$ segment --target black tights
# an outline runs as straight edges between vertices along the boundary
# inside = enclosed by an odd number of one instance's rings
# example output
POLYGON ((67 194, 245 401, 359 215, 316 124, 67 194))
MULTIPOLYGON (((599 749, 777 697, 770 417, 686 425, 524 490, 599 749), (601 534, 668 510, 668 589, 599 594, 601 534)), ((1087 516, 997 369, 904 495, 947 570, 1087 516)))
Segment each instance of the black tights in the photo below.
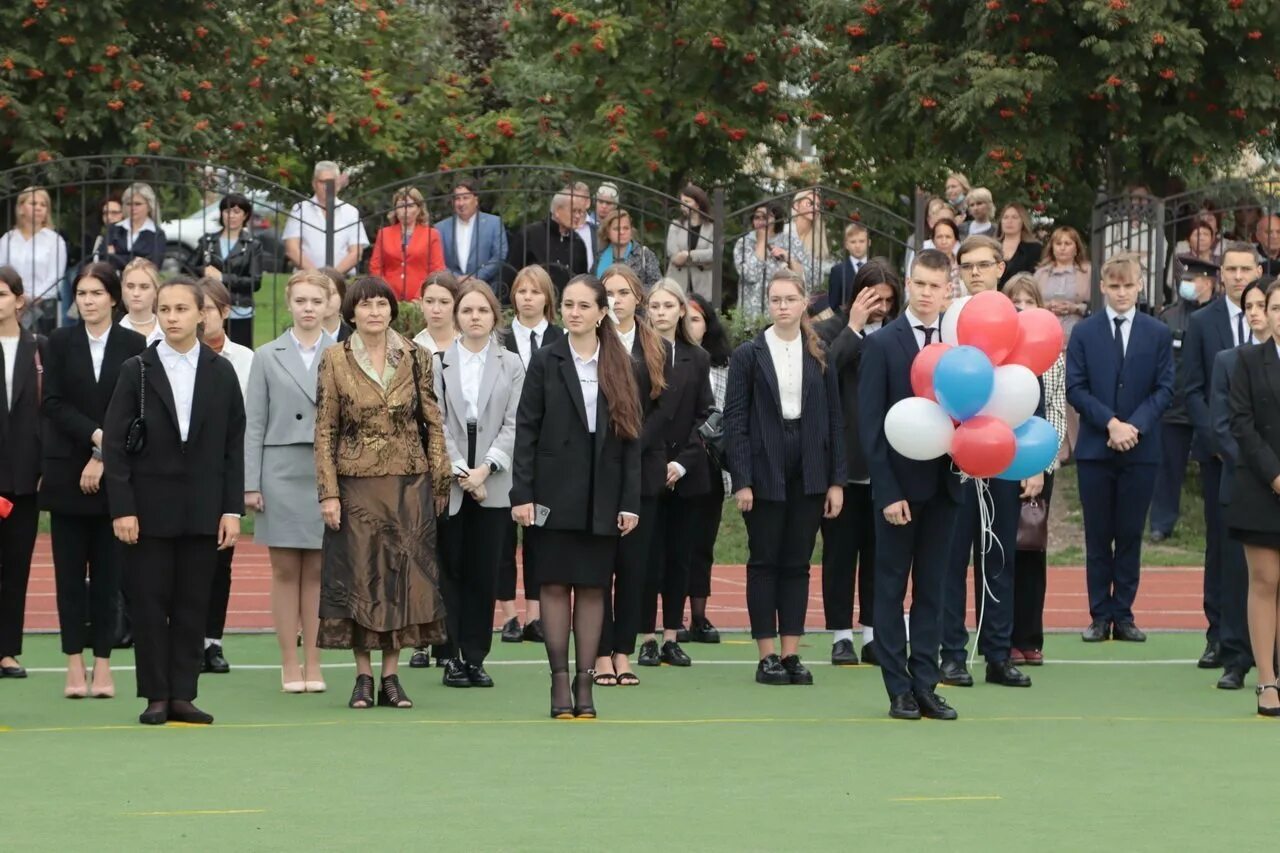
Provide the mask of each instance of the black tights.
POLYGON ((579 674, 576 696, 572 697, 578 705, 590 705, 592 701, 592 679, 590 675, 599 646, 604 613, 604 589, 597 587, 570 586, 562 584, 543 584, 541 590, 541 612, 547 655, 552 674, 552 704, 559 707, 571 706, 568 667, 569 638, 571 623, 575 642, 576 669, 579 674))

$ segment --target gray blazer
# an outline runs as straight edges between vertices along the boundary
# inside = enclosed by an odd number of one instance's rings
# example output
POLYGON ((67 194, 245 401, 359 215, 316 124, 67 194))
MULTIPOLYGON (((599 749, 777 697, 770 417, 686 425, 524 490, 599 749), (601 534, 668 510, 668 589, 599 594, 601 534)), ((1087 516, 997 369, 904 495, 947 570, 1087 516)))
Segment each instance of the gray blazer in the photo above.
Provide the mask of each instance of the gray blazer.
MULTIPOLYGON (((495 337, 490 344, 479 389, 476 446, 477 466, 492 460, 499 463, 500 469, 485 481, 486 498, 480 505, 488 509, 510 507, 509 495, 512 483, 511 467, 515 441, 516 413, 523 386, 525 371, 518 354, 510 352, 495 337)), ((455 341, 441 356, 443 367, 433 372, 433 381, 444 419, 447 454, 452 464, 465 463, 467 447, 466 403, 462 393, 460 341, 455 341)), ((455 481, 450 492, 449 516, 460 511, 465 494, 455 481)))
POLYGON ((258 348, 251 370, 245 398, 246 417, 245 448, 245 491, 260 491, 264 447, 273 446, 314 444, 317 394, 317 373, 323 351, 336 342, 326 334, 322 334, 317 355, 310 369, 306 367, 292 339, 291 332, 287 330, 276 339, 258 348))

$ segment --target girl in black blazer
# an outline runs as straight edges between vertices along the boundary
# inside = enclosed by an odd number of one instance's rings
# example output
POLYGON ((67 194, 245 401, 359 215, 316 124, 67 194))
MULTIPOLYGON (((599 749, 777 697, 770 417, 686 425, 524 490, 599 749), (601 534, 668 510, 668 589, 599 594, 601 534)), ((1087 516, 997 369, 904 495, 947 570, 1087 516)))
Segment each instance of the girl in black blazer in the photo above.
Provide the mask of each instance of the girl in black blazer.
POLYGON ((26 595, 32 557, 38 526, 37 489, 41 471, 40 407, 43 363, 45 359, 44 340, 21 328, 19 318, 26 302, 22 277, 11 267, 0 268, 0 496, 13 504, 8 517, 0 521, 0 678, 26 678, 26 672, 18 660, 22 647, 26 595))
POLYGON ((725 440, 736 503, 743 513, 748 533, 747 602, 752 634, 757 642, 760 660, 755 680, 764 684, 812 684, 812 677, 797 655, 808 603, 809 564, 821 518, 834 518, 841 512, 846 471, 843 429, 835 371, 827 369, 825 354, 807 319, 807 295, 801 278, 793 272, 778 272, 768 285, 768 306, 773 325, 735 351, 731 359, 725 410, 725 440), (774 638, 782 635, 782 658, 775 653, 774 638))
MULTIPOLYGON (((541 266, 531 265, 517 272, 511 291, 511 302, 515 310, 513 321, 503 336, 506 349, 519 355, 523 366, 527 369, 533 352, 563 337, 564 332, 555 322, 554 290, 550 276, 541 266)), ((501 637, 503 642, 542 642, 544 638, 540 618, 539 589, 530 540, 524 540, 522 559, 523 589, 526 606, 526 621, 522 630, 517 614, 516 603, 516 553, 518 525, 512 523, 506 527, 499 571, 497 594, 504 621, 501 637)))
POLYGON ((1242 347, 1230 385, 1230 427, 1239 447, 1231 500, 1227 514, 1230 537, 1243 544, 1249 572, 1248 623, 1253 655, 1258 669, 1257 714, 1270 717, 1280 717, 1280 694, 1274 657, 1280 645, 1276 627, 1280 621, 1280 342, 1280 282, 1272 282, 1266 289, 1266 308, 1273 339, 1259 345, 1242 347))
POLYGON ((570 280, 563 290, 561 312, 569 336, 537 352, 530 362, 518 408, 511 498, 513 519, 527 529, 535 524, 539 548, 558 557, 539 565, 542 584, 542 617, 551 672, 551 717, 559 719, 596 716, 592 698, 591 666, 600 643, 605 593, 613 570, 619 538, 635 530, 640 509, 639 439, 642 425, 640 407, 631 361, 616 336, 603 286, 593 276, 581 275, 570 280), (573 625, 578 673, 571 686, 567 668, 570 621, 573 625))
POLYGON ((654 642, 659 591, 663 602, 663 641, 661 658, 675 665, 688 665, 692 662, 678 644, 678 635, 683 626, 683 615, 694 536, 695 500, 710 492, 710 471, 699 431, 714 406, 710 377, 710 361, 706 352, 691 342, 683 322, 688 311, 686 297, 680 285, 672 279, 661 279, 649 293, 648 315, 654 328, 672 348, 666 371, 667 387, 658 400, 659 445, 665 465, 665 487, 658 498, 645 582, 641 626, 648 634, 645 642, 654 642))
POLYGON ((44 375, 44 412, 43 477, 40 488, 40 507, 49 513, 62 651, 68 658, 64 696, 79 699, 91 693, 82 652, 91 644, 94 658, 92 696, 109 699, 115 692, 109 662, 115 636, 120 578, 120 553, 113 532, 103 480, 103 426, 107 408, 123 363, 145 350, 144 336, 113 324, 122 299, 119 277, 111 265, 100 261, 82 268, 73 288, 81 323, 56 329, 50 336, 44 375), (90 580, 90 597, 86 608, 85 583, 86 571, 90 580))
MULTIPOLYGON (((631 671, 630 656, 636 651, 636 640, 641 624, 643 591, 658 497, 665 487, 666 463, 660 442, 660 420, 658 416, 658 400, 666 388, 665 371, 671 349, 638 312, 645 303, 645 290, 637 274, 626 264, 615 264, 605 271, 601 282, 608 296, 617 331, 625 349, 630 352, 643 423, 640 438, 641 469, 640 490, 641 501, 640 520, 634 533, 619 544, 614 572, 612 598, 606 593, 604 625, 596 668, 595 682, 603 686, 639 684, 639 678, 631 671)), ((659 666, 658 643, 651 641, 642 646, 636 663, 645 666, 659 666)))
POLYGON ((107 410, 104 441, 105 473, 114 532, 125 545, 125 583, 128 588, 136 651, 138 695, 149 700, 139 722, 156 725, 169 721, 208 724, 214 719, 194 705, 202 662, 206 611, 219 550, 235 547, 244 507, 244 451, 245 413, 239 383, 232 365, 198 340, 204 299, 198 283, 180 276, 159 286, 156 309, 166 337, 125 364, 107 410), (145 443, 138 447, 136 420, 145 428, 145 443))

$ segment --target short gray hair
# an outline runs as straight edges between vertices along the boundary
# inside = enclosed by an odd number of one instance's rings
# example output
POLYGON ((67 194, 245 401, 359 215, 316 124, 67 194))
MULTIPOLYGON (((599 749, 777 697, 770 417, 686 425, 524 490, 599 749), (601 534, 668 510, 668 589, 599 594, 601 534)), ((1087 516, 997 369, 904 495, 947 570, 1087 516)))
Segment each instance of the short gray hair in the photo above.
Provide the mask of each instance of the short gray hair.
POLYGON ((330 172, 336 177, 340 176, 342 172, 341 168, 335 161, 323 160, 315 163, 313 170, 313 180, 317 179, 321 173, 330 172))
POLYGON ((121 195, 121 205, 128 205, 132 197, 136 195, 146 201, 148 205, 150 218, 158 224, 162 219, 156 194, 152 188, 146 183, 137 182, 128 186, 121 195))
POLYGON ((572 204, 572 187, 566 187, 555 193, 552 197, 550 204, 550 211, 553 213, 564 206, 572 204))

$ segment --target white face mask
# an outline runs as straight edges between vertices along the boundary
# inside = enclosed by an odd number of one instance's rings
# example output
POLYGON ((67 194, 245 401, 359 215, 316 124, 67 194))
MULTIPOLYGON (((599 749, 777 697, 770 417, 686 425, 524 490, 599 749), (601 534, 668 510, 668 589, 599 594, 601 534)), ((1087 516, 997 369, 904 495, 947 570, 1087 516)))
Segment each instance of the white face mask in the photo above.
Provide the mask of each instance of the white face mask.
POLYGON ((1196 300, 1197 292, 1197 288, 1194 281, 1185 281, 1180 281, 1178 290, 1180 298, 1187 301, 1192 301, 1196 300))

